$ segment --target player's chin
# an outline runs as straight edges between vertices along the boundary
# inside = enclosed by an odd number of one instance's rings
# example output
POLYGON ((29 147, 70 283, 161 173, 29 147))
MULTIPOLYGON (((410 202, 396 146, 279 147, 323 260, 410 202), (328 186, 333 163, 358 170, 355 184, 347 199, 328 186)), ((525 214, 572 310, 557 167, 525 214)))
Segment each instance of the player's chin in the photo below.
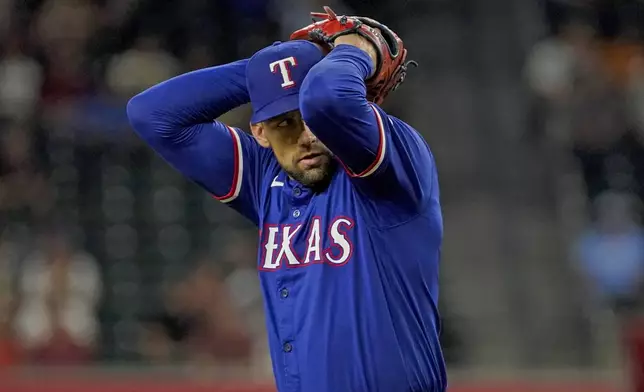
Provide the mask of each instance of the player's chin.
POLYGON ((316 186, 327 182, 330 177, 331 171, 331 164, 330 159, 324 159, 323 161, 317 164, 299 168, 299 178, 300 182, 307 186, 316 186))

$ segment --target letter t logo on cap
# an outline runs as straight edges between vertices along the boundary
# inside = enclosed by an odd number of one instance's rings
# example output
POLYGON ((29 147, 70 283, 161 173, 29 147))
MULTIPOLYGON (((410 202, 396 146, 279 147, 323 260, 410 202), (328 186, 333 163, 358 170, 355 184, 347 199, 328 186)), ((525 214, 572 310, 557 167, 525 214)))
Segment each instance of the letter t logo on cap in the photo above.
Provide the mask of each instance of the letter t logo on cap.
POLYGON ((283 80, 281 87, 285 88, 290 88, 296 85, 295 84, 291 77, 289 64, 292 67, 297 66, 297 60, 292 56, 287 58, 286 58, 270 63, 269 66, 272 73, 276 73, 278 71, 278 67, 283 80))

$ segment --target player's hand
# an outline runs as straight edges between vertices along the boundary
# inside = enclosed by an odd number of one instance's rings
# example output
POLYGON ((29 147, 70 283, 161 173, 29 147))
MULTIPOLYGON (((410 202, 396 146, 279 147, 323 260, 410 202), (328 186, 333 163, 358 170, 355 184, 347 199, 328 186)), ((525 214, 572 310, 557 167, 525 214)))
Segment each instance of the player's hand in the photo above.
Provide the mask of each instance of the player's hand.
POLYGON ((328 7, 324 7, 325 13, 313 12, 311 14, 315 22, 292 33, 290 39, 304 39, 318 44, 325 48, 325 52, 330 52, 337 44, 349 44, 363 49, 372 58, 374 72, 365 81, 368 100, 380 104, 388 94, 402 84, 406 76, 408 65, 417 65, 414 61, 406 61, 407 51, 402 40, 390 29, 385 25, 369 18, 354 16, 338 16, 328 7))
MULTIPOLYGON (((334 40, 334 45, 345 44, 354 46, 366 52, 370 57, 372 61, 374 73, 378 64, 378 56, 376 48, 373 43, 362 36, 358 34, 349 34, 345 35, 339 36, 334 40)), ((369 75, 370 78, 372 75, 369 75)))

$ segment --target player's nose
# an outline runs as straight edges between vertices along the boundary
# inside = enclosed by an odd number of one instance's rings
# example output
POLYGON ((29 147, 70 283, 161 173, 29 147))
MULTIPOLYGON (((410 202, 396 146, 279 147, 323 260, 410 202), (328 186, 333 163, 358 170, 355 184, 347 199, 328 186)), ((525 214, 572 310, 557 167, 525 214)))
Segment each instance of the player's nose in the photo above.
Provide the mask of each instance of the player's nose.
POLYGON ((300 136, 300 143, 304 145, 309 145, 314 143, 317 141, 317 137, 313 134, 306 124, 304 124, 304 129, 301 135, 300 136))

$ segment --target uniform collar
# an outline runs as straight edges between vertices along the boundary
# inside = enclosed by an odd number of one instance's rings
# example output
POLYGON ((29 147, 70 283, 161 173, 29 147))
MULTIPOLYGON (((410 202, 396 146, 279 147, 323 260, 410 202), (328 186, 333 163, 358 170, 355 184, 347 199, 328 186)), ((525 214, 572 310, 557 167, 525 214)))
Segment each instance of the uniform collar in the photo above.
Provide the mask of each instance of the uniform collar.
POLYGON ((305 203, 309 200, 313 193, 311 189, 303 185, 291 177, 286 173, 283 170, 278 176, 284 184, 283 188, 283 192, 290 198, 293 204, 300 204, 305 203))
MULTIPOLYGON (((282 187, 282 192, 293 200, 293 202, 298 201, 308 201, 316 192, 312 189, 304 185, 292 178, 284 171, 281 169, 277 176, 273 180, 271 186, 278 186, 282 187)), ((332 176, 335 177, 338 173, 338 168, 336 168, 332 176)))

